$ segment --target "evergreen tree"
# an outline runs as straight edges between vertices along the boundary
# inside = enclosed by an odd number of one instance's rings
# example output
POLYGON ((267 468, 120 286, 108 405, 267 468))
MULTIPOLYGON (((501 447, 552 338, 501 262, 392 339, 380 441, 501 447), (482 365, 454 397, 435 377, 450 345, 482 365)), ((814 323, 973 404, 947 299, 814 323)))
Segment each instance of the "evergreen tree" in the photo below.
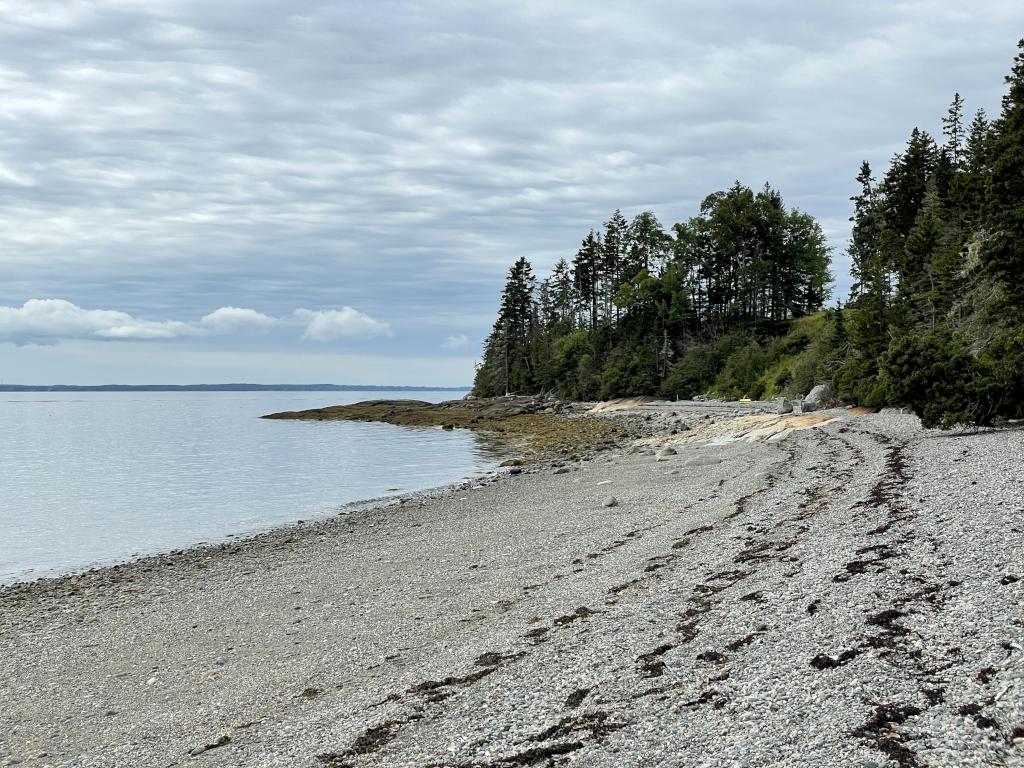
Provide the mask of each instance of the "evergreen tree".
POLYGON ((963 123, 964 109, 964 101, 959 93, 955 93, 946 117, 942 119, 943 131, 946 141, 943 148, 949 158, 954 169, 959 170, 962 166, 964 159, 964 147, 966 135, 963 123))
POLYGON ((989 144, 988 161, 989 171, 985 220, 988 238, 982 253, 984 264, 990 272, 1001 284, 1007 295, 1010 307, 1018 313, 1024 312, 1024 237, 1024 40, 1022 40, 1010 74, 1006 78, 1009 92, 1003 97, 1001 114, 993 127, 993 136, 989 144))
POLYGON ((979 107, 974 117, 969 130, 964 156, 964 166, 962 188, 959 200, 963 213, 965 225, 975 227, 981 223, 984 210, 988 184, 988 159, 991 136, 991 126, 984 109, 979 107))
POLYGON ((624 273, 627 264, 626 260, 628 244, 628 223, 620 210, 616 209, 605 225, 602 241, 598 275, 599 279, 599 297, 603 318, 609 322, 613 320, 614 306, 614 298, 620 286, 628 277, 624 273))
POLYGON ((652 212, 644 211, 637 215, 630 224, 627 231, 627 243, 624 276, 627 281, 642 271, 650 273, 663 270, 668 253, 670 241, 658 220, 652 212))
POLYGON ((534 299, 535 279, 529 261, 520 257, 510 269, 501 298, 498 316, 492 331, 485 344, 483 363, 478 373, 475 389, 483 394, 497 394, 534 391, 537 381, 537 368, 534 348, 536 339, 538 319, 538 308, 534 299))
POLYGON ((591 329, 597 328, 598 319, 599 283, 600 278, 602 245, 599 236, 592 229, 583 241, 573 263, 573 283, 581 314, 585 325, 591 329))

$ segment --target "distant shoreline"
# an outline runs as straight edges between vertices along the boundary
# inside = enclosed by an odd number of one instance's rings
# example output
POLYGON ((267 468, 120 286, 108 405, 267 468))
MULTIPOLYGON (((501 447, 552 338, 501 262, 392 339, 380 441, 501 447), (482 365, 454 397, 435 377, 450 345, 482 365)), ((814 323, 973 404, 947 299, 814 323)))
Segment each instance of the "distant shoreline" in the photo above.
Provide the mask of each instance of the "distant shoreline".
POLYGON ((164 384, 142 385, 0 385, 0 392, 178 392, 240 392, 263 391, 389 391, 417 392, 434 391, 469 391, 471 386, 456 387, 358 385, 312 384, 253 384, 240 383, 228 384, 168 385, 164 384))

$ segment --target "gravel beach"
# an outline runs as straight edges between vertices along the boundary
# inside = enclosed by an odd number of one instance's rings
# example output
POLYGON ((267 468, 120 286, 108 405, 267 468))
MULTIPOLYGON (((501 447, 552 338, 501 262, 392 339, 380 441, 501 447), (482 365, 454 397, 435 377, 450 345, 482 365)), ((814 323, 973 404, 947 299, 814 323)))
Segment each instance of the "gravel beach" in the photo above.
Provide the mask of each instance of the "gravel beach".
POLYGON ((1024 430, 947 433, 922 430, 913 416, 830 411, 833 420, 759 440, 680 440, 670 434, 673 421, 696 418, 681 409, 659 421, 664 437, 600 452, 588 460, 538 464, 481 483, 360 509, 339 518, 282 529, 242 541, 0 590, 0 765, 148 768, 152 766, 327 767, 698 766, 1024 766, 1024 430))

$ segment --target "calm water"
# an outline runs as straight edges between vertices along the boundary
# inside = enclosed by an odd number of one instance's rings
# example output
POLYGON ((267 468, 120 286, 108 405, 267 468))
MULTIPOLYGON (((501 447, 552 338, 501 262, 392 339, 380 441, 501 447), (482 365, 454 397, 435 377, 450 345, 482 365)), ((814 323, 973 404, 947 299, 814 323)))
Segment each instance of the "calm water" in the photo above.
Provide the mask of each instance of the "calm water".
POLYGON ((333 514, 347 502, 455 482, 493 466, 497 453, 477 436, 466 432, 403 428, 380 424, 260 420, 262 414, 377 398, 454 399, 462 393, 265 392, 261 393, 0 393, 0 584, 225 538, 298 520, 333 514))

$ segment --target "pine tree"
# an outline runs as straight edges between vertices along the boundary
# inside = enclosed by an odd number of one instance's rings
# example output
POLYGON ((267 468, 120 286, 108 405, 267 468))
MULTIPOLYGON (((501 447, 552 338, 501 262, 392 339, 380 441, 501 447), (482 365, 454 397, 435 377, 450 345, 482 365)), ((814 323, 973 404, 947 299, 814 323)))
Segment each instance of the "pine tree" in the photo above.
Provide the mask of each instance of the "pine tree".
POLYGON ((972 121, 969 131, 964 154, 964 168, 962 186, 959 197, 959 201, 963 214, 965 226, 974 227, 981 223, 985 207, 988 182, 988 161, 991 139, 991 125, 983 108, 979 108, 972 121))
POLYGON ((986 214, 985 219, 989 235, 982 256, 985 266, 1001 283, 1013 308, 1024 313, 1024 223, 1024 40, 1022 40, 1010 74, 1005 78, 1009 90, 1003 98, 1001 114, 993 127, 993 137, 990 143, 986 214))
POLYGON ((653 212, 645 211, 637 215, 628 227, 625 266, 622 276, 629 281, 642 270, 652 274, 659 273, 663 270, 668 253, 669 239, 653 212))
POLYGON ((592 229, 583 241, 573 263, 573 281, 575 293, 584 322, 591 329, 597 328, 598 318, 599 284, 601 267, 602 244, 599 236, 592 229))
POLYGON ((535 391, 537 366, 534 355, 538 321, 538 309, 534 299, 535 279, 529 262, 523 257, 517 260, 509 272, 501 298, 498 316, 492 331, 485 344, 483 364, 478 372, 474 390, 480 395, 489 395, 535 391))
POLYGON ((560 326, 560 330, 563 334, 573 331, 576 300, 573 279, 571 268, 563 257, 556 264, 548 281, 550 294, 555 320, 560 326))
POLYGON ((601 246, 601 256, 599 264, 599 281, 600 301, 604 319, 609 322, 613 320, 614 298, 621 284, 627 279, 623 273, 626 263, 628 240, 628 223, 620 210, 616 209, 605 225, 601 246))
POLYGON ((943 148, 950 160, 955 171, 961 169, 963 162, 964 147, 966 135, 963 123, 964 101, 959 93, 955 93, 946 117, 942 119, 943 134, 946 138, 946 143, 943 148))

